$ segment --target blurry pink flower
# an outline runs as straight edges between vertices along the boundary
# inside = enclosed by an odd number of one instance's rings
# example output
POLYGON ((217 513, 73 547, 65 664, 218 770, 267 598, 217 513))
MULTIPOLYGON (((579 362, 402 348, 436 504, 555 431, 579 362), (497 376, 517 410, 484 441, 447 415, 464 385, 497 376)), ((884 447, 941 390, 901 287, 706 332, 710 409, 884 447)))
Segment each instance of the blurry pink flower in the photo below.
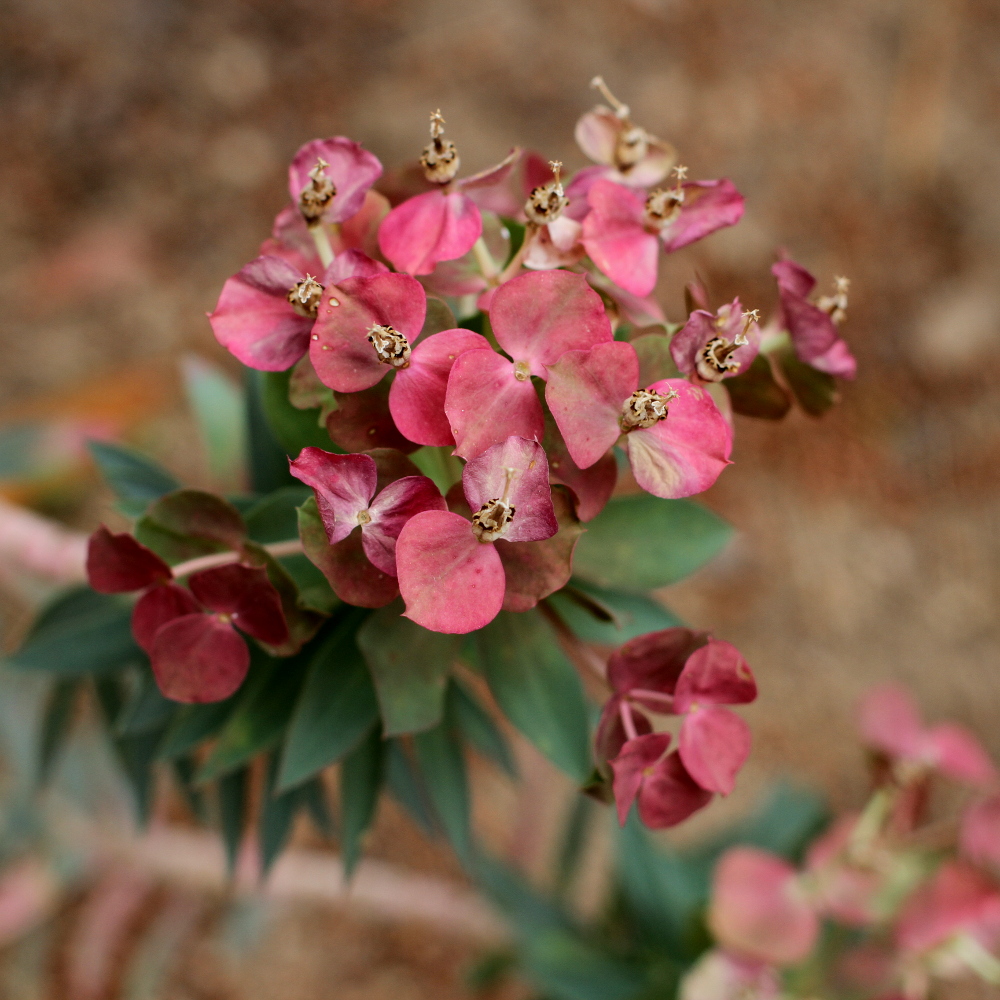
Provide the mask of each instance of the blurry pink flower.
POLYGON ((860 728, 865 741, 870 747, 887 755, 897 764, 910 771, 937 770, 942 774, 970 785, 986 787, 993 785, 998 777, 995 766, 974 736, 961 727, 946 722, 925 729, 910 694, 898 684, 884 684, 869 691, 862 700, 860 707, 860 728))
POLYGON ((750 367, 759 350, 760 336, 756 312, 743 312, 739 298, 735 298, 732 302, 721 306, 715 314, 703 309, 694 310, 683 327, 673 337, 670 344, 671 355, 678 369, 684 374, 695 375, 704 382, 716 382, 742 373, 750 367))
POLYGON ((389 483, 376 495, 378 472, 375 460, 370 455, 358 454, 337 455, 314 447, 306 447, 290 465, 292 474, 313 489, 329 543, 334 546, 342 542, 357 529, 360 533, 362 548, 369 561, 382 572, 396 577, 396 543, 402 528, 411 517, 423 511, 446 511, 447 505, 433 481, 423 476, 406 476, 389 483))
POLYGON ((753 959, 779 966, 795 964, 804 960, 812 950, 819 934, 819 918, 801 890, 797 873, 791 865, 779 857, 753 847, 735 847, 726 852, 718 862, 713 879, 712 896, 708 916, 709 927, 721 945, 727 949, 753 959))
POLYGON ((312 140, 299 148, 289 167, 289 192, 303 219, 311 225, 323 222, 341 223, 355 215, 362 208, 366 193, 382 173, 382 166, 377 158, 358 144, 344 137, 312 140))
POLYGON ((406 605, 405 615, 425 628, 438 632, 467 633, 482 627, 494 619, 503 606, 506 583, 504 565, 494 543, 536 541, 552 537, 559 530, 551 497, 545 453, 538 443, 514 436, 490 448, 464 466, 462 483, 464 495, 473 513, 471 522, 460 514, 438 509, 419 513, 405 524, 396 543, 396 559, 400 590, 406 605))
POLYGON ((805 868, 814 879, 814 896, 818 912, 849 926, 869 926, 879 918, 877 896, 884 880, 874 868, 861 866, 849 858, 847 849, 859 819, 858 815, 850 814, 839 818, 821 837, 812 843, 807 854, 805 868))
POLYGON ((715 948, 703 954, 681 981, 678 1000, 777 1000, 781 993, 780 980, 776 969, 771 965, 715 948))
POLYGON ((732 444, 732 430, 707 391, 682 379, 666 379, 639 389, 639 362, 633 345, 623 342, 600 343, 589 351, 570 350, 548 367, 547 403, 577 467, 585 470, 599 460, 622 435, 637 484, 653 495, 672 499, 708 490, 728 463, 732 444))
POLYGON ((975 863, 1000 868, 1000 795, 994 794, 969 806, 962 817, 959 840, 960 849, 965 856, 975 863))
POLYGON ((856 362, 836 327, 846 316, 848 282, 846 278, 836 278, 834 295, 821 297, 815 304, 808 300, 816 285, 816 279, 802 266, 788 259, 783 259, 773 265, 771 270, 778 283, 780 302, 780 322, 790 335, 796 355, 803 362, 831 375, 852 380, 856 374, 856 362))
POLYGON ((566 352, 612 341, 612 331, 599 295, 590 288, 583 276, 558 270, 522 274, 498 288, 491 303, 490 322, 498 344, 513 360, 489 349, 468 351, 455 360, 448 382, 444 407, 455 438, 457 455, 469 459, 513 435, 541 441, 544 433, 544 412, 530 377, 547 378, 549 366, 566 352))
POLYGON ((650 294, 656 283, 660 242, 667 253, 682 248, 721 228, 736 224, 744 213, 744 199, 728 179, 684 182, 683 168, 676 168, 680 172, 675 187, 654 190, 644 198, 634 190, 607 180, 596 180, 587 196, 591 210, 583 221, 582 242, 592 260, 605 275, 622 288, 640 297, 650 294))
POLYGON ((338 256, 318 279, 302 272, 286 258, 268 255, 258 257, 225 282, 216 309, 208 316, 217 340, 248 367, 266 371, 285 371, 306 353, 325 287, 352 276, 366 276, 387 271, 385 266, 352 249, 338 256))

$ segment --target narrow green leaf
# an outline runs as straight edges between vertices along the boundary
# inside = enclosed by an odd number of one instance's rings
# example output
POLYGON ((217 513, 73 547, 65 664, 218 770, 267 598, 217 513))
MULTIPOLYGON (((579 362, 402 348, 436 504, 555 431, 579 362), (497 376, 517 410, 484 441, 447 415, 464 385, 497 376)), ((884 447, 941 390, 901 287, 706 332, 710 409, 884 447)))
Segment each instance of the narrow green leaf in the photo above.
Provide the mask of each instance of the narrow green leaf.
POLYGON ((302 804, 300 790, 296 789, 280 794, 275 794, 275 784, 278 766, 277 755, 272 755, 269 765, 266 790, 260 812, 258 828, 261 856, 262 871, 266 876, 290 837, 295 816, 302 804))
POLYGON ((378 726, 373 726, 366 737, 342 762, 340 776, 341 848, 345 875, 349 878, 362 854, 362 842, 364 835, 374 821, 379 796, 385 777, 385 746, 378 726))
POLYGON ((129 448, 105 442, 89 441, 88 447, 104 478, 119 499, 119 508, 129 517, 140 517, 150 503, 178 488, 180 484, 172 475, 150 459, 129 448))
POLYGON ((154 730, 165 731, 170 722, 175 711, 179 708, 178 704, 165 698, 160 692, 151 670, 143 668, 136 676, 134 685, 115 723, 115 736, 137 735, 154 730))
POLYGON ((49 779, 59 752, 69 736, 73 713, 82 681, 80 678, 57 679, 53 684, 46 700, 39 737, 39 760, 37 770, 37 780, 39 785, 44 785, 49 779))
POLYGON ((402 601, 398 600, 372 614, 358 631, 357 642, 371 670, 387 737, 429 729, 442 719, 447 676, 461 646, 461 637, 427 630, 401 615, 402 601))
POLYGON ((223 701, 211 703, 186 705, 179 707, 165 733, 158 751, 158 757, 163 760, 178 758, 189 753, 201 743, 214 736, 219 732, 238 703, 239 693, 223 701))
POLYGON ((144 826, 150 821, 153 795, 155 786, 153 770, 156 759, 156 752, 164 730, 159 729, 128 736, 117 738, 113 742, 123 769, 133 794, 140 824, 144 826))
POLYGON ((460 860, 468 863, 470 847, 470 802, 466 767, 461 745, 446 725, 442 724, 414 736, 414 748, 425 786, 443 829, 460 860))
POLYGON ((216 366, 195 355, 186 355, 180 363, 188 402, 195 417, 213 481, 221 489, 236 489, 242 485, 245 475, 246 436, 245 403, 243 390, 233 379, 216 366))
POLYGON ((115 672, 128 664, 145 662, 145 655, 135 642, 131 630, 131 604, 120 596, 99 594, 86 587, 78 587, 62 593, 43 610, 20 649, 15 652, 8 662, 19 669, 47 671, 64 677, 115 672))
MULTIPOLYGON (((530 977, 551 1000, 630 1000, 648 989, 642 965, 625 962, 601 951, 574 934, 553 930, 525 941, 524 958, 530 977)), ((662 995, 674 995, 673 990, 662 995)))
POLYGON ((335 827, 328 803, 325 784, 320 776, 316 776, 308 781, 299 791, 301 799, 317 830, 326 838, 331 838, 335 832, 335 827))
POLYGON ((408 811, 411 816, 428 835, 435 835, 437 831, 433 809, 428 793, 419 774, 404 747, 401 739, 396 738, 387 741, 385 772, 390 792, 400 805, 408 811))
POLYGON ((588 710, 581 683, 575 670, 563 654, 550 630, 537 611, 533 610, 519 614, 503 612, 479 633, 480 658, 491 691, 498 704, 513 724, 546 756, 575 780, 583 783, 592 768, 588 710))
POLYGON ((354 633, 364 612, 354 610, 341 620, 311 654, 308 672, 294 711, 283 751, 277 787, 283 791, 305 780, 351 751, 374 725, 378 717, 378 704, 368 671, 354 640, 354 633))
POLYGON ((453 678, 449 684, 446 696, 446 716, 457 728, 468 743, 512 778, 517 778, 517 769, 508 742, 490 715, 464 687, 453 678))
POLYGON ((252 489, 258 494, 269 494, 283 486, 295 485, 299 482, 290 474, 287 454, 280 444, 268 421, 262 399, 263 373, 246 368, 244 372, 247 406, 247 420, 248 462, 252 489))
POLYGON ((286 541, 298 537, 298 520, 297 507, 314 494, 310 488, 301 483, 295 486, 285 486, 260 499, 244 516, 248 535, 253 541, 264 544, 286 541))
POLYGON ((208 815, 204 796, 201 790, 194 786, 194 777, 196 770, 196 762, 190 757, 180 757, 170 762, 170 766, 177 785, 195 818, 200 822, 205 823, 208 815))
POLYGON ((275 439, 290 457, 295 458, 305 446, 314 446, 329 451, 337 451, 326 430, 318 424, 318 412, 314 410, 299 410, 289 402, 289 385, 291 371, 281 372, 260 372, 256 375, 261 387, 261 400, 266 419, 275 439))
POLYGON ((574 796, 570 806, 561 838, 555 866, 555 890, 558 897, 565 898, 577 872, 586 843, 589 824, 594 814, 595 805, 592 799, 582 794, 574 796))
POLYGON ((245 825, 249 785, 249 769, 245 767, 221 778, 218 784, 218 797, 220 824, 224 843, 226 850, 227 865, 230 876, 234 872, 245 825))
POLYGON ((569 586, 545 599, 574 634, 583 641, 616 646, 641 634, 682 625, 679 618, 650 597, 619 590, 598 587, 583 580, 573 580, 569 586), (603 620, 594 613, 599 609, 611 615, 611 621, 603 620), (588 603, 592 601, 594 605, 588 609, 588 603))
POLYGON ((578 542, 575 554, 575 570, 578 575, 600 586, 640 593, 676 582, 693 572, 719 553, 730 538, 731 528, 714 513, 692 501, 662 499, 644 493, 612 499, 598 516, 587 525, 588 529, 578 542))

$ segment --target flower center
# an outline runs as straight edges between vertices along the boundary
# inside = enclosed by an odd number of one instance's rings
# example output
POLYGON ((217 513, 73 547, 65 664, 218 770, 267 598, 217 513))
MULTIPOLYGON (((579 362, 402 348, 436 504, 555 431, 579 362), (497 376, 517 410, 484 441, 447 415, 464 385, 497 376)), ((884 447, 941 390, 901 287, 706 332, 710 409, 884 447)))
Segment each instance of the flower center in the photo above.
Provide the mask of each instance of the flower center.
POLYGON ((685 201, 685 192, 683 183, 687 175, 687 168, 683 166, 676 166, 673 171, 676 178, 675 187, 666 189, 657 188, 650 192, 646 199, 644 213, 646 223, 649 228, 655 231, 659 231, 677 218, 685 201))
POLYGON ((678 393, 672 389, 665 395, 652 390, 642 389, 636 391, 625 401, 619 421, 622 431, 627 433, 633 430, 647 428, 666 418, 668 414, 668 405, 671 400, 677 398, 678 393))
POLYGON ((838 325, 846 319, 846 311, 848 304, 848 294, 850 282, 846 277, 836 277, 834 294, 830 296, 821 296, 817 302, 817 307, 828 313, 834 324, 838 325))
POLYGON ((505 497, 493 499, 483 504, 479 510, 472 515, 473 531, 480 542, 492 542, 504 535, 513 519, 516 509, 505 497))
POLYGON ((324 287, 311 276, 307 274, 305 278, 296 283, 287 293, 287 299, 297 314, 305 318, 315 319, 318 314, 318 310, 324 287))
POLYGON ((362 526, 369 524, 373 521, 370 512, 366 509, 360 511, 357 515, 357 523, 362 526))
POLYGON ((553 221, 560 216, 569 203, 561 182, 560 171, 563 164, 559 161, 550 161, 549 165, 554 173, 554 179, 547 184, 537 187, 533 190, 524 207, 524 211, 530 222, 540 226, 553 221))
POLYGON ((432 183, 445 184, 451 181, 456 175, 460 165, 460 161, 455 144, 450 140, 442 138, 445 123, 439 109, 430 115, 431 142, 424 148, 420 160, 426 179, 432 183))
POLYGON ((530 379, 530 367, 528 362, 524 361, 517 361, 514 365, 514 373, 515 379, 522 382, 530 379))
MULTIPOLYGON (((705 381, 718 382, 730 374, 736 374, 741 364, 733 355, 738 348, 748 344, 747 331, 752 322, 756 322, 759 315, 756 309, 742 314, 743 326, 733 341, 721 335, 712 338, 699 352, 696 359, 696 372, 705 381)), ((724 306, 719 311, 716 322, 717 328, 722 329, 729 325, 730 313, 730 306, 724 306)))
POLYGON ((626 122, 617 139, 614 155, 615 165, 622 173, 626 173, 633 167, 647 156, 649 147, 649 135, 644 129, 626 122))
POLYGON ((367 335, 367 339, 372 345, 380 362, 397 369, 408 368, 411 351, 407 338, 390 326, 384 326, 376 324, 372 326, 367 335))
POLYGON ((332 180, 326 176, 325 171, 329 164, 320 157, 308 175, 310 180, 299 196, 299 207, 304 220, 310 225, 318 223, 323 213, 336 194, 336 188, 332 180))

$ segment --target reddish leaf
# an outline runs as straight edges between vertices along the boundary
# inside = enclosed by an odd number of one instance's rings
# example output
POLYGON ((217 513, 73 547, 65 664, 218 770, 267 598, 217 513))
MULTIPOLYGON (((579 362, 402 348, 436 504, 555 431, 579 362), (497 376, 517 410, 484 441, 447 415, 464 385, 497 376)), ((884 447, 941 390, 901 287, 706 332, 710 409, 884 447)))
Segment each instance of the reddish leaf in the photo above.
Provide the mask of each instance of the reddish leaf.
POLYGON ((199 703, 221 701, 233 694, 243 682, 249 667, 250 653, 245 642, 232 627, 214 615, 197 613, 183 616, 167 623, 157 631, 151 654, 151 665, 161 692, 169 699, 186 703, 199 703))
POLYGON ((89 539, 86 568, 91 587, 98 592, 107 594, 128 592, 144 588, 154 583, 171 579, 172 574, 169 566, 153 552, 138 542, 128 533, 112 534, 103 524, 89 539))
POLYGON ((189 583, 192 593, 202 605, 218 613, 228 615, 235 625, 255 638, 271 645, 280 645, 288 639, 288 629, 281 607, 279 595, 269 580, 265 570, 234 563, 202 571, 191 576, 189 583))
MULTIPOLYGON (((682 628, 672 628, 638 636, 626 643, 610 658, 608 666, 608 679, 613 689, 619 693, 626 693, 634 688, 652 690, 666 694, 673 694, 678 679, 688 658, 694 651, 708 642, 709 634, 682 628)), ((662 705, 653 705, 654 710, 658 707, 662 711, 662 705)))
POLYGON ((404 453, 411 453, 420 446, 409 441, 398 431, 390 413, 388 398, 390 387, 389 380, 384 379, 376 385, 363 391, 351 393, 334 393, 338 408, 328 416, 326 425, 329 436, 337 446, 349 452, 359 452, 377 448, 392 448, 404 453))
POLYGON ((132 619, 132 631, 137 643, 147 654, 151 654, 157 630, 168 621, 200 611, 199 605, 189 590, 174 584, 167 584, 153 587, 140 597, 133 610, 132 619))

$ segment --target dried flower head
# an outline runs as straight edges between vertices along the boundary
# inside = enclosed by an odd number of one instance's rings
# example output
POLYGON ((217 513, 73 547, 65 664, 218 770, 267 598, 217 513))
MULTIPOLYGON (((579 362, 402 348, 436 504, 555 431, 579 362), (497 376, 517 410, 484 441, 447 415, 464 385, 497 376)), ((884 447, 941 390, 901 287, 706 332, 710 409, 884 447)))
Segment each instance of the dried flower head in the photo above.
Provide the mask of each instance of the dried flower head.
POLYGON ((439 109, 430 115, 430 127, 431 141, 423 150, 420 160, 426 179, 432 183, 445 184, 454 179, 460 167, 460 160, 455 144, 450 140, 443 138, 444 126, 445 122, 439 109))

